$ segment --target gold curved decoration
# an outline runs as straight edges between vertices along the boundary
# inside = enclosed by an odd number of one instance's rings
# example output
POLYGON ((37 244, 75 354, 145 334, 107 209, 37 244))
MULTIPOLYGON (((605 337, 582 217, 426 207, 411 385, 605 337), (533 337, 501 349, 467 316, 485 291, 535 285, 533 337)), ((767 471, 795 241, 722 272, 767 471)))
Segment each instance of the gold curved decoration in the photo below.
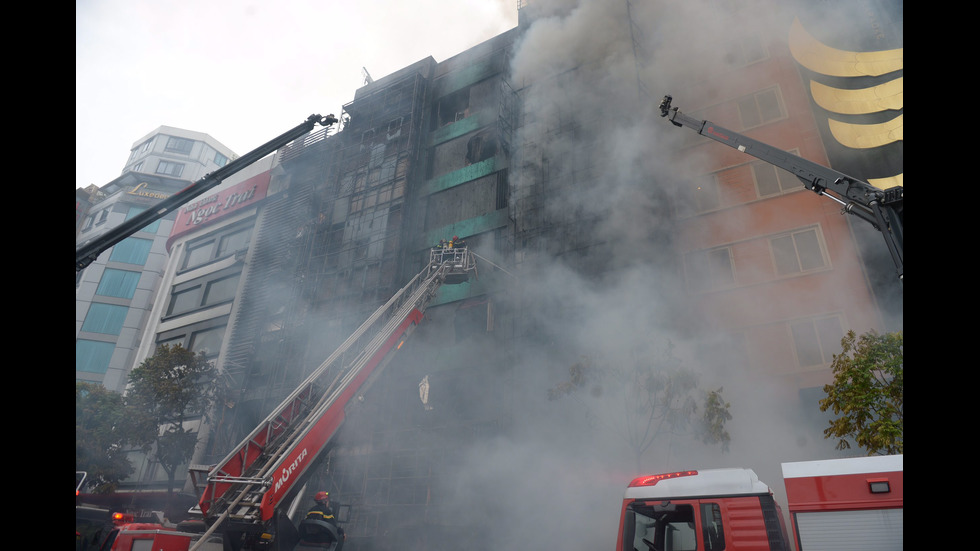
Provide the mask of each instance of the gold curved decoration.
POLYGON ((851 148, 862 149, 877 147, 903 140, 903 115, 899 115, 891 120, 878 124, 854 124, 837 121, 832 119, 828 121, 831 132, 840 144, 851 148))
POLYGON ((880 76, 903 68, 903 48, 873 52, 852 52, 829 47, 819 42, 804 29, 798 18, 795 18, 790 29, 789 46, 792 54, 798 63, 813 71, 824 75, 845 77, 868 76, 880 76))
POLYGON ((829 111, 841 114, 854 115, 868 114, 888 110, 903 110, 903 76, 886 83, 868 88, 860 89, 841 89, 828 86, 812 80, 810 86, 814 101, 821 107, 829 111))
POLYGON ((899 175, 883 178, 868 179, 868 183, 880 189, 885 190, 898 186, 899 187, 903 187, 903 173, 897 174, 899 175))

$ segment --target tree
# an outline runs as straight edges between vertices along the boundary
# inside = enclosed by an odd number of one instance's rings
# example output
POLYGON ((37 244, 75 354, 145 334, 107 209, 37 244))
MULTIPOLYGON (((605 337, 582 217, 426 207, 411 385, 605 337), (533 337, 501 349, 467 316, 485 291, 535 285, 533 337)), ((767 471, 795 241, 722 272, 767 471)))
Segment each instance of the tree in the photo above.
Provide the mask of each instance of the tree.
POLYGON ((668 343, 667 347, 658 355, 642 356, 635 351, 628 362, 599 366, 589 356, 584 356, 569 368, 569 379, 548 390, 549 399, 554 400, 590 387, 590 396, 596 398, 612 392, 614 407, 603 410, 598 402, 593 402, 590 413, 597 421, 606 425, 608 429, 622 435, 633 453, 637 468, 641 467, 643 455, 658 438, 666 434, 685 434, 699 437, 705 444, 720 444, 726 452, 731 438, 724 424, 732 418, 729 410, 730 404, 724 401, 721 388, 709 391, 698 390, 699 378, 696 373, 683 367, 673 353, 673 345, 668 343))
POLYGON ((94 493, 110 493, 115 490, 119 482, 131 474, 133 469, 126 456, 125 445, 138 439, 122 394, 107 390, 102 385, 82 382, 76 382, 76 471, 87 471, 87 483, 91 485, 94 493))
POLYGON ((197 442, 197 431, 188 427, 188 421, 199 419, 205 415, 216 395, 216 370, 203 352, 197 354, 179 345, 160 345, 155 353, 130 373, 127 402, 137 413, 137 421, 142 429, 152 436, 143 442, 146 452, 153 448, 156 459, 168 476, 168 500, 172 498, 177 469, 190 460, 197 442))
POLYGON ((842 340, 842 352, 835 355, 831 366, 834 373, 834 382, 823 387, 828 397, 819 401, 821 411, 831 410, 837 416, 824 431, 825 438, 838 438, 837 450, 850 449, 848 438, 854 439, 857 445, 867 450, 868 454, 903 454, 903 332, 879 334, 874 331, 862 334, 859 339, 851 329, 842 340))

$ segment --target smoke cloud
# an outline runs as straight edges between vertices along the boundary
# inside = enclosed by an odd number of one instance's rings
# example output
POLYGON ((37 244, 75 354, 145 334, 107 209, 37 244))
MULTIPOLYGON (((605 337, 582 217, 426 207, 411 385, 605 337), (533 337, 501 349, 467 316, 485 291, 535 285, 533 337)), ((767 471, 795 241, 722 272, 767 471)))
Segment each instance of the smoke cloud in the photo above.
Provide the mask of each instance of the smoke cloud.
MULTIPOLYGON (((598 389, 567 399, 547 401, 545 391, 568 376, 567 368, 584 353, 609 362, 626 361, 627 354, 639 350, 654 353, 673 342, 685 366, 699 371, 702 389, 724 388, 724 396, 732 405, 730 452, 679 435, 659 440, 644 458, 643 472, 738 466, 751 467, 782 497, 780 462, 837 456, 832 441, 823 440, 820 414, 801 414, 796 381, 770 378, 727 359, 724 345, 714 357, 704 355, 705 342, 726 337, 698 330, 697 304, 683 301, 681 260, 671 255, 673 213, 683 199, 676 190, 698 175, 698 159, 678 159, 671 154, 676 143, 689 137, 660 118, 657 106, 663 94, 678 92, 682 82, 693 104, 721 85, 738 90, 740 83, 712 77, 737 63, 719 44, 740 33, 783 40, 796 11, 767 2, 739 2, 739 11, 720 10, 718 2, 626 2, 622 0, 536 0, 525 7, 529 24, 514 50, 510 80, 521 95, 526 116, 518 130, 519 159, 511 173, 512 199, 520 221, 533 218, 542 226, 571 221, 588 232, 565 227, 537 237, 533 225, 518 228, 518 235, 538 242, 539 256, 521 266, 519 292, 529 330, 512 370, 520 384, 484 387, 487 395, 513 394, 517 432, 468 447, 461 456, 460 483, 454 490, 456 510, 487 516, 498 528, 472 548, 608 549, 615 542, 620 503, 626 483, 637 475, 628 445, 613 431, 595 423, 588 413, 615 406, 616 396, 598 389), (549 186, 546 204, 534 202, 543 176, 549 186)), ((765 303, 732 304, 733 312, 765 309, 765 303)), ((814 291, 842 295, 841 288, 814 291)))

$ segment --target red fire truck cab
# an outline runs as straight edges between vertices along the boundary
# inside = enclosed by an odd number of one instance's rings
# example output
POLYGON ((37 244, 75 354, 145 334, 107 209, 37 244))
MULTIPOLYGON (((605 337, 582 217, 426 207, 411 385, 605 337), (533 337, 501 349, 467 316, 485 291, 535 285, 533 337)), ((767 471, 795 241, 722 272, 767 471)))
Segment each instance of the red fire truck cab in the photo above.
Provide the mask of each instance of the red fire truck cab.
POLYGON ((847 549, 903 549, 903 455, 892 455, 803 462, 783 463, 782 467, 793 534, 799 551, 817 551, 847 549))
MULTIPOLYGON (((751 469, 731 468, 674 472, 638 477, 629 483, 622 503, 616 551, 787 551, 791 549, 781 512, 768 485, 760 481, 751 469)), ((897 550, 903 549, 903 455, 893 455, 782 463, 782 470, 796 551, 897 550)))
POLYGON ((629 484, 622 505, 617 551, 747 551, 751 550, 788 551, 788 542, 782 516, 769 486, 762 482, 751 469, 729 468, 730 469, 693 470, 638 477, 629 484))

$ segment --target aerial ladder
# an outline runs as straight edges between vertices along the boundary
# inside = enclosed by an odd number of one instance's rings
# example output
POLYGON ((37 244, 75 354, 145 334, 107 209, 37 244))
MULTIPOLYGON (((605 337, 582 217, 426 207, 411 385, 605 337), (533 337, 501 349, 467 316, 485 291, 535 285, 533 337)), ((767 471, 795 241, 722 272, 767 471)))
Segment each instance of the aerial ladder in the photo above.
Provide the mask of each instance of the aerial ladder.
POLYGON ((662 115, 677 127, 685 126, 707 137, 753 156, 791 173, 801 180, 807 189, 842 204, 842 212, 854 215, 868 222, 883 235, 887 249, 895 265, 899 280, 903 280, 904 233, 903 228, 903 186, 897 186, 883 190, 857 178, 839 172, 758 141, 708 121, 695 119, 671 107, 672 97, 666 94, 659 107, 662 115))
POLYGON ((467 247, 450 249, 432 249, 426 267, 376 311, 316 369, 233 450, 220 462, 212 466, 191 466, 191 477, 202 490, 198 504, 208 529, 198 541, 203 542, 220 528, 226 542, 226 549, 250 549, 260 538, 285 534, 294 529, 281 505, 323 452, 339 429, 353 400, 365 392, 404 341, 422 319, 425 309, 441 285, 461 283, 476 274, 475 256, 467 247))

